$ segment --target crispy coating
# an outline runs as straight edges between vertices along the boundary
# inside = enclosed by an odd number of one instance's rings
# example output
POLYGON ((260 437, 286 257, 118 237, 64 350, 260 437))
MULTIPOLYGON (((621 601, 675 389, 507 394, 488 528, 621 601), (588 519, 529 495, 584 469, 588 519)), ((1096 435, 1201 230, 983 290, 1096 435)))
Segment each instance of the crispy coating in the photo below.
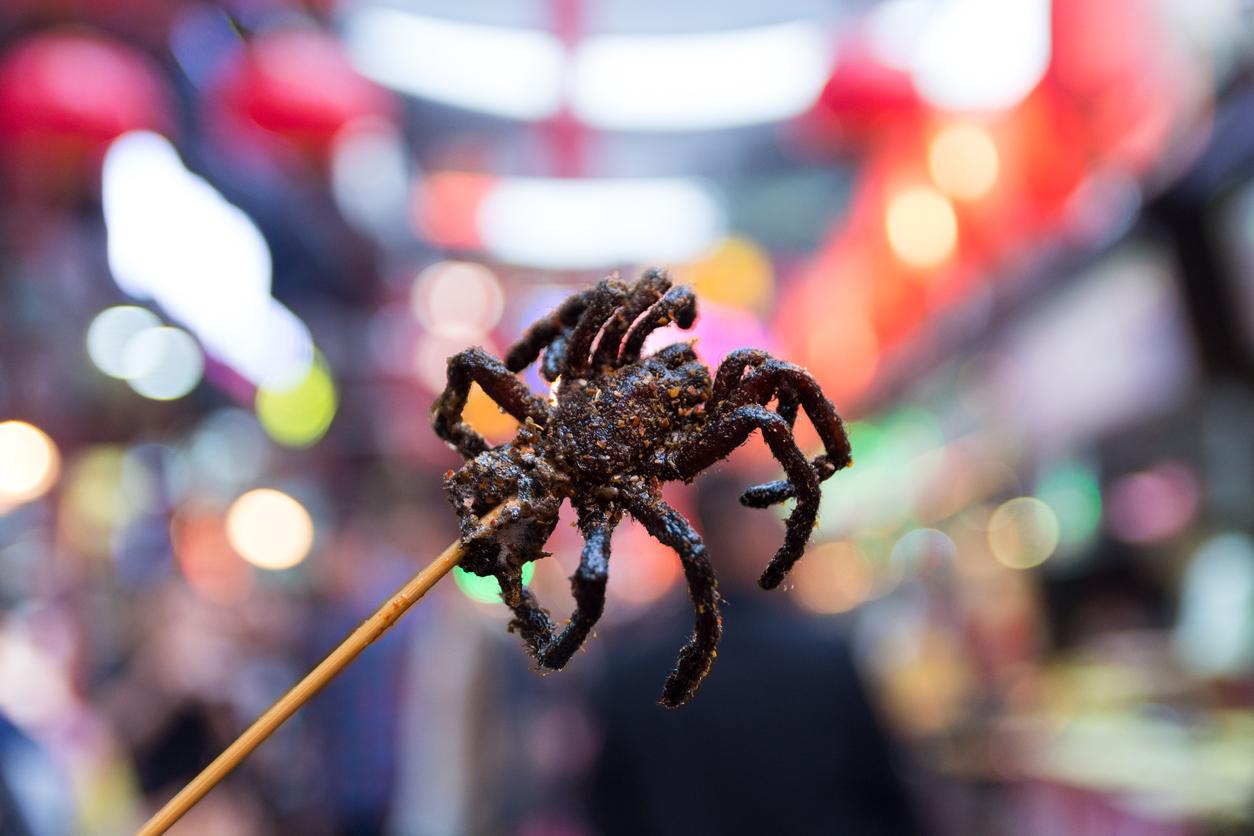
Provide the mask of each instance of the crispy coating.
POLYGON ((718 582, 700 536, 685 518, 661 499, 661 484, 671 480, 689 481, 742 444, 755 431, 759 431, 784 469, 787 478, 748 489, 740 501, 755 508, 797 498, 786 524, 785 539, 759 580, 764 589, 776 588, 803 552, 818 514, 821 482, 852 462, 848 439, 839 416, 808 371, 751 348, 735 351, 724 360, 713 379, 688 342, 675 343, 641 359, 646 337, 671 322, 690 329, 696 317, 696 298, 687 287, 674 287, 666 272, 652 269, 631 287, 611 277, 572 297, 530 328, 502 361, 475 347, 449 359, 447 386, 432 407, 434 431, 468 461, 445 476, 445 493, 458 515, 467 571, 497 578, 514 616, 509 626, 542 669, 560 670, 583 644, 603 612, 612 532, 626 513, 679 555, 695 611, 694 630, 663 690, 660 704, 673 708, 688 703, 711 668, 722 630, 718 582), (576 607, 569 619, 560 626, 521 583, 522 566, 541 557, 566 499, 575 507, 585 546, 571 581, 576 607), (494 449, 461 418, 472 381, 522 424, 515 439, 494 449), (558 383, 554 405, 534 396, 516 375, 544 352, 542 376, 558 383), (818 430, 825 452, 807 462, 792 437, 792 427, 802 409, 818 430), (479 520, 499 505, 503 510, 487 525, 479 520))

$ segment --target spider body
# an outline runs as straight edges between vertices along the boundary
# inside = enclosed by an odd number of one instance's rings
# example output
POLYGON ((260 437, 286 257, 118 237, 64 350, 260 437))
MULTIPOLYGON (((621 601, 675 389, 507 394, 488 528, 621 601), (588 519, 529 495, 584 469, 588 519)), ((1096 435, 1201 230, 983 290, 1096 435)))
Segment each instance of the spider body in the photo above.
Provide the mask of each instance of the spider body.
POLYGON ((694 359, 687 362, 678 350, 672 354, 674 366, 655 358, 585 379, 564 381, 559 391, 552 441, 559 466, 568 467, 576 481, 599 485, 612 485, 623 473, 665 478, 669 453, 701 423, 695 407, 708 396, 711 383, 708 371, 694 359))
POLYGON ((659 494, 664 481, 690 480, 760 430, 789 478, 749 489, 741 501, 762 508, 796 496, 797 504, 787 521, 785 541, 762 576, 761 586, 773 589, 803 552, 817 514, 820 482, 851 462, 848 441, 835 410, 806 371, 756 350, 739 350, 726 357, 713 380, 688 343, 674 343, 643 359, 640 352, 649 333, 672 322, 690 328, 696 313, 695 299, 688 288, 673 288, 665 272, 649 271, 632 287, 611 279, 572 297, 532 327, 501 361, 479 348, 469 349, 449 359, 448 383, 432 411, 435 431, 467 459, 465 466, 446 475, 445 490, 459 518, 467 571, 497 578, 514 617, 510 625, 542 669, 561 669, 584 641, 603 611, 611 534, 626 513, 679 554, 696 612, 695 629, 664 689, 661 703, 673 707, 688 702, 709 670, 722 630, 717 581, 699 534, 659 494), (555 527, 561 502, 571 501, 585 542, 580 565, 570 580, 577 608, 560 628, 521 583, 522 565, 546 555, 542 548, 555 527), (522 425, 513 441, 494 448, 460 419, 472 380, 522 425), (803 407, 824 441, 825 453, 807 462, 792 439, 790 429, 803 407), (542 376, 558 384, 553 405, 535 396, 516 375, 543 353, 542 376), (501 509, 488 524, 480 520, 498 505, 501 509))

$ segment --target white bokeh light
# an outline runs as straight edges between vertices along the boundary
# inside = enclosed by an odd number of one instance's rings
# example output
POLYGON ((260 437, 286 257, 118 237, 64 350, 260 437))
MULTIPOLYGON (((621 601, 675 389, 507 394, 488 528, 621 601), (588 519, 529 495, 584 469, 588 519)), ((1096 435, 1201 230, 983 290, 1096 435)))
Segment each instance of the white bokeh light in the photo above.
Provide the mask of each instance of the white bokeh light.
POLYGON ((558 269, 593 269, 620 263, 681 261, 693 259, 725 234, 726 220, 720 202, 710 190, 698 181, 680 178, 597 179, 515 178, 502 181, 482 202, 477 219, 480 236, 489 252, 504 261, 558 269))
POLYGON ((168 315, 194 333, 208 352, 254 384, 285 385, 302 379, 313 362, 313 341, 305 324, 270 295, 271 265, 269 249, 254 223, 203 179, 186 169, 173 146, 165 138, 150 132, 129 132, 113 143, 105 157, 103 177, 103 205, 108 237, 108 260, 118 286, 134 298, 155 300, 168 315))
POLYGON ((127 344, 139 333, 161 325, 160 319, 149 310, 137 306, 121 305, 104 309, 91 321, 86 336, 86 346, 90 359, 103 373, 111 377, 122 379, 127 377, 124 356, 127 344))
POLYGON ((140 332, 127 342, 122 357, 123 375, 132 389, 142 396, 155 400, 172 400, 180 398, 192 391, 201 379, 204 369, 203 355, 199 346, 191 335, 181 329, 173 327, 156 327, 140 332))

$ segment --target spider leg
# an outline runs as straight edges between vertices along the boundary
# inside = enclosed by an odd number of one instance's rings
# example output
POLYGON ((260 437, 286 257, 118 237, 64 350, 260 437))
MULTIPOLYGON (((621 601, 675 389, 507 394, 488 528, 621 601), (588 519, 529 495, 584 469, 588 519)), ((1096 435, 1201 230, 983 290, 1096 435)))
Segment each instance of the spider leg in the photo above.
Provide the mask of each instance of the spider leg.
POLYGON ((757 367, 764 363, 773 359, 769 353, 761 349, 743 348, 728 353, 720 364, 716 373, 709 403, 712 414, 722 410, 727 402, 739 387, 747 369, 757 367))
MULTIPOLYGON (((729 406, 728 402, 742 382, 746 369, 755 368, 775 359, 767 352, 759 349, 738 349, 728 354, 720 365, 712 389, 709 404, 711 415, 726 411, 729 406)), ((800 405, 799 397, 791 385, 781 382, 775 394, 778 400, 777 413, 786 420, 790 428, 794 426, 800 405)), ((764 405, 769 401, 769 397, 765 400, 758 400, 764 405)), ((733 406, 745 403, 743 399, 733 406)))
POLYGON ((717 579, 700 536, 686 519, 660 498, 627 493, 625 497, 628 510, 655 539, 676 550, 683 566, 695 612, 695 627, 693 635, 681 650, 675 668, 668 678, 660 700, 660 705, 677 708, 690 700, 710 670, 722 633, 722 623, 717 579))
POLYGON ((550 383, 555 382, 561 374, 565 361, 568 342, 572 329, 568 328, 553 339, 545 350, 540 372, 543 379, 550 383))
POLYGON ((520 586, 515 601, 510 605, 516 614, 509 628, 521 635, 528 650, 542 668, 557 670, 563 668, 582 645, 601 616, 604 608, 611 534, 618 521, 618 513, 610 514, 604 508, 594 508, 579 511, 579 527, 585 539, 580 564, 570 580, 576 606, 566 625, 558 632, 548 612, 539 605, 534 595, 520 586))
POLYGON ((476 347, 462 351, 449 359, 446 388, 432 406, 433 427, 438 436, 456 448, 467 460, 487 450, 489 446, 480 434, 461 420, 472 382, 477 382, 484 391, 508 413, 519 421, 531 419, 538 424, 545 424, 548 417, 548 406, 538 398, 496 358, 481 348, 476 347))
POLYGON ((533 324, 509 350, 505 357, 505 365, 512 372, 516 373, 524 369, 538 358, 541 351, 550 346, 554 340, 574 327, 587 305, 589 298, 596 288, 592 288, 567 298, 563 303, 544 317, 533 324))
MULTIPOLYGON (((779 412, 791 425, 797 414, 798 404, 804 408, 824 444, 825 452, 814 458, 811 465, 819 481, 823 481, 852 462, 851 448, 841 420, 830 401, 825 397, 814 378, 805 370, 790 363, 769 358, 741 379, 738 389, 725 404, 752 403, 766 404, 773 396, 779 399, 779 412)), ((795 493, 789 481, 781 480, 749 488, 742 496, 741 502, 750 507, 766 507, 792 497, 795 493)))
POLYGON ((794 442, 786 419, 758 404, 738 407, 708 424, 692 442, 676 454, 673 464, 679 477, 687 480, 729 454, 747 439, 754 429, 760 429, 772 452, 784 467, 798 498, 796 506, 786 521, 785 540, 768 565, 759 582, 764 589, 771 589, 777 586, 803 552, 816 520, 820 496, 818 476, 794 442))
MULTIPOLYGON (((755 485, 745 490, 740 497, 741 503, 747 507, 758 508, 766 508, 787 500, 794 495, 791 482, 785 479, 755 485)), ((781 384, 777 394, 778 402, 776 413, 784 418, 790 428, 794 427, 800 405, 800 402, 794 390, 786 384, 781 384)), ((819 470, 822 462, 817 459, 812 464, 821 482, 827 477, 819 470)))
POLYGON ((591 349, 594 340, 604 324, 627 297, 627 290, 621 282, 611 279, 603 279, 593 290, 586 307, 567 342, 562 374, 565 379, 587 377, 591 370, 591 349))
POLYGON ((627 300, 613 315, 603 329, 592 361, 593 369, 603 369, 614 367, 617 363, 621 341, 635 321, 670 289, 672 282, 665 270, 649 269, 638 281, 632 289, 627 300))
POLYGON ((688 329, 693 325, 696 315, 696 298, 691 289, 685 286, 671 288, 661 299, 650 307, 631 328, 624 341, 620 353, 618 365, 626 365, 639 360, 645 340, 655 330, 674 322, 684 329, 688 329))

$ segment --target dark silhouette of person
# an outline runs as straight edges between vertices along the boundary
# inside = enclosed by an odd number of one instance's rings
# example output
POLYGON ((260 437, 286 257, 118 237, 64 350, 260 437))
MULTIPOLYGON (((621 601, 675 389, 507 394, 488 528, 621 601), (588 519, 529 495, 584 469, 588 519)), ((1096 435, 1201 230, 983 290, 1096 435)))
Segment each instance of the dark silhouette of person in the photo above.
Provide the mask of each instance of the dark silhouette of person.
POLYGON ((809 616, 793 609, 781 593, 760 590, 755 579, 777 547, 783 530, 769 513, 742 508, 737 501, 741 486, 714 474, 698 487, 697 522, 719 574, 724 598, 725 633, 713 669, 691 704, 671 711, 657 705, 658 692, 691 625, 691 603, 677 600, 668 618, 652 614, 607 641, 607 655, 591 703, 605 737, 591 775, 589 811, 594 827, 605 836, 736 834, 912 834, 919 829, 897 768, 895 752, 869 701, 847 641, 832 618, 809 616))

